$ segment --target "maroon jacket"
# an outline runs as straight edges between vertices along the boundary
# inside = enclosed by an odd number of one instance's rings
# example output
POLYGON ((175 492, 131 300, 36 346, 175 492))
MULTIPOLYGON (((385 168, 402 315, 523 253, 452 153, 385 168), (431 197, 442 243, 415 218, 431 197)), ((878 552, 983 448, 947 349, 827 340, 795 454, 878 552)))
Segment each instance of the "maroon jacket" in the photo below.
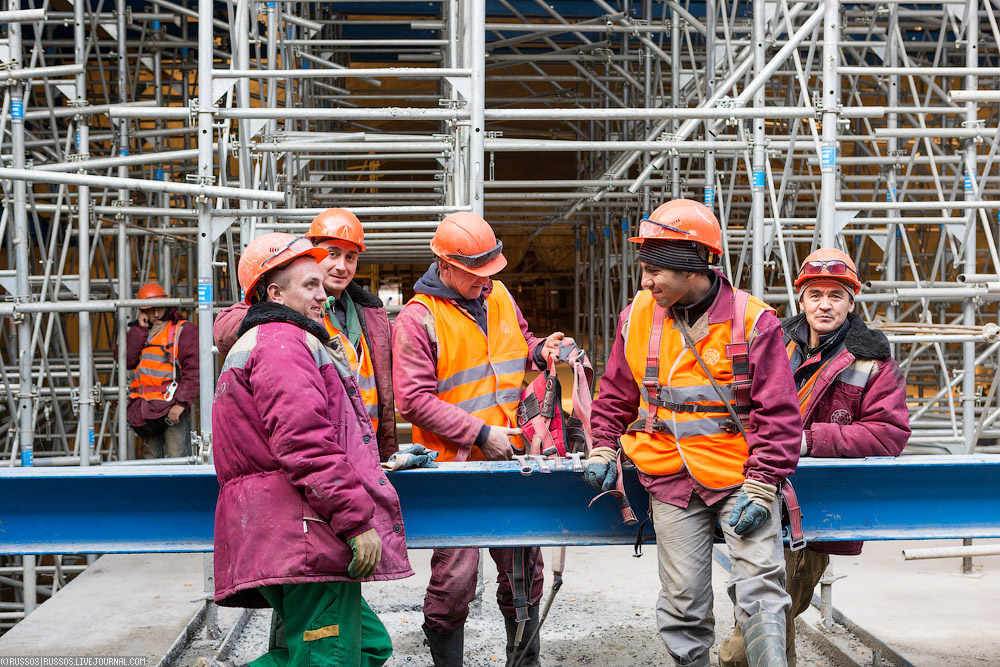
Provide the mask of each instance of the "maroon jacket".
MULTIPOLYGON (((901 453, 910 436, 909 414, 906 402, 906 382, 897 363, 891 357, 891 348, 883 333, 868 328, 859 316, 852 313, 849 317, 849 329, 840 350, 823 368, 813 387, 803 420, 807 450, 805 455, 815 457, 841 457, 896 456, 901 453)), ((823 553, 854 555, 861 554, 863 542, 810 542, 807 548, 823 553)), ((802 314, 788 319, 782 324, 786 340, 804 340, 809 328, 802 314)))
MULTIPOLYGON (((130 399, 127 408, 127 421, 132 426, 138 426, 166 415, 173 405, 181 405, 188 409, 199 397, 199 347, 197 325, 186 320, 177 339, 178 371, 177 388, 171 401, 135 399, 130 399)), ((126 369, 133 370, 139 365, 142 353, 148 342, 149 331, 147 327, 134 323, 129 328, 126 335, 126 369)), ((166 315, 173 323, 184 319, 176 309, 171 309, 166 315)))
MULTIPOLYGON (((753 331, 747 333, 751 379, 751 409, 748 436, 749 456, 744 466, 745 477, 777 486, 794 471, 799 456, 802 428, 794 382, 785 354, 780 323, 772 311, 765 311, 758 319, 753 331)), ((592 423, 595 445, 620 449, 619 437, 637 417, 640 393, 625 355, 625 341, 622 331, 631 309, 631 304, 620 314, 617 331, 604 374, 601 379, 599 396, 593 404, 592 423)), ((731 495, 732 490, 709 490, 697 483, 686 468, 669 476, 654 476, 639 472, 644 485, 659 501, 686 508, 693 493, 697 493, 709 506, 731 495)), ((719 274, 721 282, 717 296, 705 315, 711 325, 733 320, 733 288, 725 277, 719 274)), ((672 329, 673 321, 669 315, 664 324, 664 333, 672 329)))
MULTIPOLYGON (((422 303, 410 301, 393 321, 392 344, 394 362, 393 375, 397 408, 402 417, 412 423, 450 440, 460 446, 474 446, 485 426, 484 421, 437 397, 437 343, 431 334, 433 330, 433 316, 422 303)), ((530 330, 520 310, 515 303, 515 309, 521 333, 528 345, 528 360, 525 370, 541 370, 535 363, 535 349, 546 339, 536 337, 530 330)), ((492 292, 493 284, 491 280, 484 289, 483 298, 492 292)))
MULTIPOLYGON (((359 283, 353 280, 347 287, 346 291, 356 305, 360 321, 371 352, 379 404, 379 427, 377 436, 381 461, 386 461, 398 448, 393 390, 390 344, 391 330, 386 310, 378 297, 372 294, 359 283)), ((225 358, 238 337, 237 332, 249 306, 240 302, 221 311, 216 317, 213 328, 214 339, 221 356, 225 358)))
POLYGON ((382 559, 370 580, 393 580, 411 575, 398 496, 380 467, 373 429, 339 339, 331 342, 323 326, 280 304, 262 303, 250 308, 240 328, 242 335, 229 352, 217 385, 212 414, 214 460, 220 487, 215 523, 215 600, 223 606, 267 607, 257 588, 269 585, 353 580, 346 573, 353 556, 347 540, 374 528, 382 539, 382 559))

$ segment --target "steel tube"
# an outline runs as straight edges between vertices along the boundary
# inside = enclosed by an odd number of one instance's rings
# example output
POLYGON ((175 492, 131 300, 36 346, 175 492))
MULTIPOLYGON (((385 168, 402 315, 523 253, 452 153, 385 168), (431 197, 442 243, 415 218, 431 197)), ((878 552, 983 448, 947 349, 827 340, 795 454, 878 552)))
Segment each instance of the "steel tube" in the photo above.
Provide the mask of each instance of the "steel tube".
POLYGON ((904 549, 902 555, 904 560, 914 560, 944 558, 986 556, 995 556, 1000 555, 1000 544, 992 544, 990 545, 982 545, 904 549))

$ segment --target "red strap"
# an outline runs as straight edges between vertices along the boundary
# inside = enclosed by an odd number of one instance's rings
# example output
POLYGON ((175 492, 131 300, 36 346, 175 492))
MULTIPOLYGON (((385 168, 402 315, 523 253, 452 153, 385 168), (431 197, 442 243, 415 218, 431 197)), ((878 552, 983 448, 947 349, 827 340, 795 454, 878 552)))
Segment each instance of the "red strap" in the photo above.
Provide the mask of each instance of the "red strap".
MULTIPOLYGON (((660 349, 662 339, 664 322, 667 314, 667 309, 657 304, 654 308, 653 318, 651 327, 645 373, 643 380, 643 384, 650 399, 659 399, 659 392, 660 386, 658 378, 660 349)), ((650 401, 644 430, 648 433, 653 433, 653 427, 656 421, 658 407, 650 401)))
POLYGON ((802 513, 795 493, 791 483, 787 480, 784 481, 781 492, 782 499, 787 515, 787 525, 789 533, 789 549, 793 551, 801 550, 805 547, 807 542, 802 531, 802 513))
POLYGON ((726 346, 727 357, 732 361, 734 382, 732 386, 735 406, 746 408, 738 414, 745 430, 749 430, 749 419, 751 404, 750 390, 751 386, 749 355, 749 346, 747 342, 746 327, 746 315, 749 299, 749 293, 738 289, 733 289, 733 316, 731 328, 731 343, 726 346))
POLYGON ((616 498, 622 517, 624 525, 632 525, 637 523, 637 517, 632 509, 623 485, 623 478, 621 460, 624 453, 619 448, 615 462, 617 473, 615 484, 615 488, 601 493, 595 496, 588 505, 589 508, 596 500, 604 495, 609 494, 616 498))

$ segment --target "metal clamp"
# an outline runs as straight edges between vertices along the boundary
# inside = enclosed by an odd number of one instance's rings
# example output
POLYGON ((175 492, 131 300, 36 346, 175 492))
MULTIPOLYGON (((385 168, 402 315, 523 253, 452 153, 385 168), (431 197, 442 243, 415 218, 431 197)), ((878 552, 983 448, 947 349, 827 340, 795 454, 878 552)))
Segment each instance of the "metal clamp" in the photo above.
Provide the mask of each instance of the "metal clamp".
POLYGON ((546 457, 539 455, 530 455, 527 458, 535 459, 540 473, 552 473, 552 467, 549 463, 546 457))
POLYGON ((572 471, 582 473, 584 469, 582 461, 583 456, 583 452, 572 452, 567 454, 567 458, 569 459, 572 471))
POLYGON ((514 459, 518 461, 521 464, 520 473, 525 476, 530 476, 534 471, 527 459, 527 456, 523 455, 515 455, 514 459))

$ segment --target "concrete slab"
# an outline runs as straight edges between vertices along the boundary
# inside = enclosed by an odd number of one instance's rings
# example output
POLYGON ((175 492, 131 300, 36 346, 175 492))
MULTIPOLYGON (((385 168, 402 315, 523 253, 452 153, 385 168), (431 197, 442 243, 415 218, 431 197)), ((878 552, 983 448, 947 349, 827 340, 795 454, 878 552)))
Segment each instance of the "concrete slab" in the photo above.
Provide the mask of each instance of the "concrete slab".
POLYGON ((977 667, 998 664, 997 651, 1000 645, 996 628, 997 601, 1000 597, 1000 557, 975 557, 972 575, 961 575, 961 558, 908 561, 902 559, 902 549, 961 545, 959 540, 866 542, 863 554, 857 557, 833 557, 832 564, 836 573, 848 575, 833 586, 833 605, 846 617, 879 639, 917 667, 977 667))
POLYGON ((90 567, 0 638, 0 656, 142 656, 151 659, 147 664, 155 664, 168 650, 200 607, 204 588, 203 554, 119 554, 102 556, 90 567))

